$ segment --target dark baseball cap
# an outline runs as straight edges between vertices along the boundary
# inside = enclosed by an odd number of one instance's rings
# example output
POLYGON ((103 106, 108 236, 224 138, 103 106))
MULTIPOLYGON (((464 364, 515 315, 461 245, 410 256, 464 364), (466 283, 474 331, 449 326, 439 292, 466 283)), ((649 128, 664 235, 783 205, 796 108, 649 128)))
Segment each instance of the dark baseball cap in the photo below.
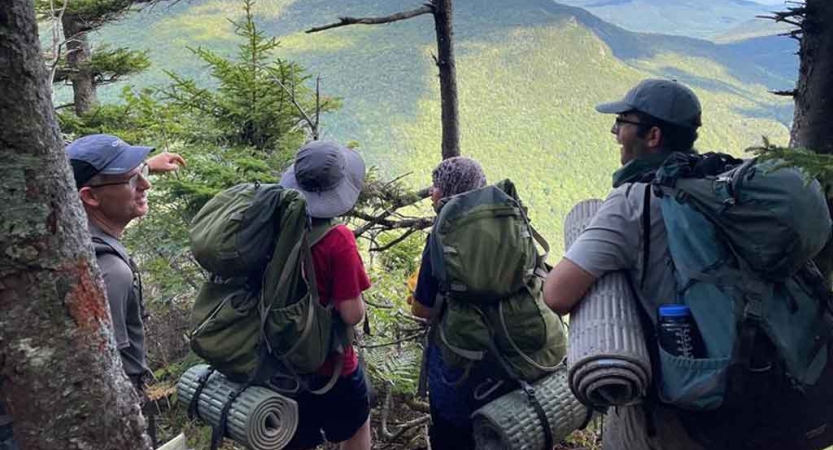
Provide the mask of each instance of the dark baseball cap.
POLYGON ((116 136, 104 134, 95 134, 82 137, 69 144, 66 148, 76 181, 76 185, 79 189, 97 175, 119 175, 129 173, 142 163, 154 149, 153 147, 135 146, 128 144, 116 136))
POLYGON ((629 91, 623 99, 619 101, 597 105, 596 110, 601 113, 620 114, 635 110, 648 114, 661 120, 672 124, 692 128, 698 128, 701 124, 701 106, 696 94, 690 89, 677 81, 658 79, 645 79, 629 91))

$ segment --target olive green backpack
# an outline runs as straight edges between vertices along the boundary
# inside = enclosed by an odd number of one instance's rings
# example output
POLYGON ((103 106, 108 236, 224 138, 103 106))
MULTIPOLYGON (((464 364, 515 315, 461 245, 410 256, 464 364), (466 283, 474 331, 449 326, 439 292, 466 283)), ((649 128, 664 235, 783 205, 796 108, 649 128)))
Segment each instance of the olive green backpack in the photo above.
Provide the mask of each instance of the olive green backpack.
MULTIPOLYGON (((290 394, 304 388, 303 375, 317 372, 332 352, 341 352, 350 341, 350 330, 333 311, 331 305, 322 306, 319 300, 310 248, 333 227, 328 222, 311 229, 304 197, 300 192, 275 185, 251 183, 236 186, 222 192, 209 201, 195 217, 191 225, 191 246, 199 264, 210 273, 210 278, 201 287, 191 314, 190 344, 193 351, 230 379, 239 382, 265 384, 276 378, 287 378, 295 381, 292 388, 282 389, 290 394)), ((323 393, 331 388, 342 370, 338 363, 328 384, 313 393, 323 393)))
POLYGON ((546 275, 545 259, 549 250, 548 244, 532 227, 512 181, 504 180, 497 184, 447 198, 442 207, 429 240, 429 247, 433 274, 440 282, 443 303, 435 334, 446 364, 470 371, 475 365, 486 366, 483 370, 529 382, 534 381, 555 370, 566 354, 565 328, 561 319, 544 304, 542 294, 543 280, 546 275), (536 242, 544 249, 544 255, 538 253, 536 242))

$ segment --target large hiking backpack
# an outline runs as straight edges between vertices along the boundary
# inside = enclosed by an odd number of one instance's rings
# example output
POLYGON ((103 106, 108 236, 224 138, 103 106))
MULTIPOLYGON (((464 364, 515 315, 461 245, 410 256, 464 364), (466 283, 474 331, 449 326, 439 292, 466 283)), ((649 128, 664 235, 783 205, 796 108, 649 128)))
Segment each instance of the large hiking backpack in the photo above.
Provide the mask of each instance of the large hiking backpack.
MULTIPOLYGON (((815 386, 828 363, 828 347, 833 330, 831 326, 830 291, 811 260, 824 246, 831 234, 831 221, 823 192, 817 181, 808 181, 797 168, 778 168, 778 161, 738 160, 727 155, 713 154, 700 156, 678 154, 669 157, 659 169, 649 186, 659 198, 678 289, 677 297, 664 302, 684 304, 689 307, 705 346, 706 357, 694 359, 673 355, 657 344, 655 349, 656 393, 662 402, 691 411, 725 410, 737 407, 750 398, 743 392, 764 374, 783 377, 787 386, 801 391, 815 386)), ((647 203, 643 206, 644 214, 651 214, 647 203)), ((753 411, 762 417, 770 411, 753 411)), ((650 230, 643 230, 643 236, 650 236, 650 230)), ((643 216, 643 225, 651 221, 643 216)))
MULTIPOLYGON (((302 387, 302 375, 314 373, 333 351, 342 351, 349 342, 349 329, 332 310, 332 305, 322 306, 319 300, 310 248, 330 230, 333 225, 325 223, 311 229, 304 197, 300 192, 275 185, 246 184, 233 187, 219 194, 209 201, 195 218, 191 226, 192 247, 203 255, 198 261, 212 275, 201 287, 191 314, 190 344, 193 351, 230 379, 238 382, 264 384, 278 376, 295 380, 292 392, 302 387)), ((329 382, 315 393, 323 393, 330 389, 342 370, 338 363, 329 382)))
POLYGON ((443 303, 436 334, 445 362, 451 366, 466 369, 466 373, 476 365, 491 365, 483 369, 510 378, 518 377, 524 381, 533 381, 554 370, 564 357, 566 350, 565 330, 560 318, 544 304, 542 294, 543 279, 546 274, 544 263, 549 247, 546 242, 531 226, 525 210, 518 198, 515 187, 508 179, 500 183, 448 198, 440 211, 429 239, 429 250, 434 276, 439 280, 443 303), (545 255, 538 254, 536 240, 544 249, 545 255))

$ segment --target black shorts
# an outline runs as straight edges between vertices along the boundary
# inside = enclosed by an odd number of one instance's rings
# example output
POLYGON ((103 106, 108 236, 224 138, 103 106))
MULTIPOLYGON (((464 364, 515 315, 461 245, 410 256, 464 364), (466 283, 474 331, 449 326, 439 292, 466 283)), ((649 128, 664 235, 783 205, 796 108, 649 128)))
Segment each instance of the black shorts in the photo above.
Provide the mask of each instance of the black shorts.
MULTIPOLYGON (((326 441, 333 442, 341 442, 351 438, 368 419, 370 411, 369 392, 362 367, 360 364, 356 371, 350 375, 341 377, 330 391, 322 395, 316 395, 306 392, 299 395, 296 399, 299 409, 299 423, 295 434, 286 448, 290 450, 312 448, 326 441)), ((311 385, 316 388, 325 384, 330 378, 316 376, 311 385)))

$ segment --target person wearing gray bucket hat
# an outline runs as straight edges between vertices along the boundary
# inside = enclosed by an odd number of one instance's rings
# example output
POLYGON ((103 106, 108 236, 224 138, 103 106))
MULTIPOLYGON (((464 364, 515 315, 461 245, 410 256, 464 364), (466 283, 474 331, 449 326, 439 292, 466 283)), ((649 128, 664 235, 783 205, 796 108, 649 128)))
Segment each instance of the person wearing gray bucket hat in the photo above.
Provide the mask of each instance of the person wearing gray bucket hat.
POLYGON ((312 141, 301 147, 296 155, 294 163, 281 177, 280 185, 286 188, 296 189, 305 195, 309 216, 316 218, 332 218, 344 215, 354 206, 363 187, 366 170, 364 162, 358 153, 332 142, 324 141, 312 141))
MULTIPOLYGON (((346 325, 355 326, 363 320, 366 307, 361 294, 372 286, 363 264, 353 232, 346 225, 334 223, 333 218, 344 215, 353 208, 364 185, 365 165, 359 154, 336 143, 324 141, 312 141, 301 147, 297 153, 293 165, 281 176, 280 185, 304 193, 313 231, 322 230, 311 248, 315 276, 321 303, 332 306, 346 325)), ((305 392, 298 395, 299 417, 297 431, 286 448, 290 450, 312 448, 323 442, 322 435, 330 442, 339 442, 342 450, 367 450, 371 449, 370 414, 370 387, 353 345, 347 345, 343 353, 332 353, 326 362, 312 377, 310 384, 320 387, 341 367, 341 375, 331 390, 322 395, 305 392)))
POLYGON ((144 383, 150 372, 146 364, 146 354, 143 323, 144 307, 141 279, 137 268, 120 240, 125 229, 132 220, 145 215, 148 211, 147 191, 152 187, 148 177, 149 173, 161 173, 177 170, 186 163, 180 155, 165 152, 146 160, 154 147, 130 145, 116 136, 104 134, 96 134, 82 137, 70 143, 66 148, 67 156, 72 167, 79 198, 87 215, 89 229, 97 260, 103 279, 111 314, 115 340, 122 360, 122 367, 142 399, 144 383))

